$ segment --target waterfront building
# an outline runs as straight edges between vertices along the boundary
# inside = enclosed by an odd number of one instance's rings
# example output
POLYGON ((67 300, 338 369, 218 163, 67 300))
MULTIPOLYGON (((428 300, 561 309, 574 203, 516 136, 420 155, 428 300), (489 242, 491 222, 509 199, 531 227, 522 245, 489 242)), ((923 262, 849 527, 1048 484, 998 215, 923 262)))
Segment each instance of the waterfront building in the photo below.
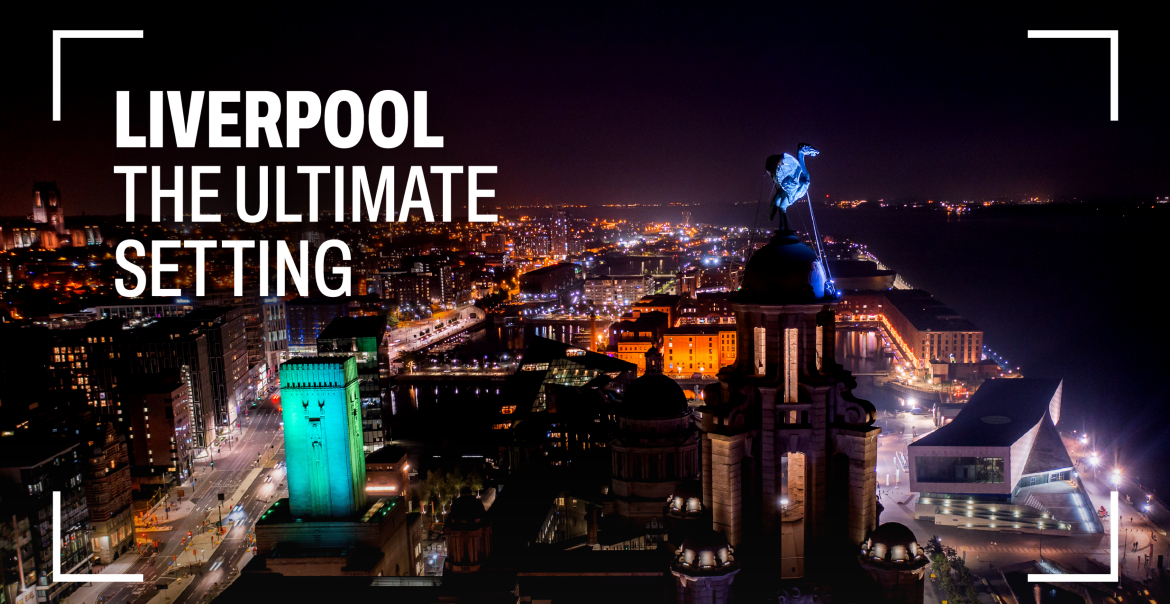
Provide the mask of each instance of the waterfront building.
POLYGON ((572 289, 579 284, 582 273, 582 268, 574 264, 564 262, 547 266, 520 275, 520 294, 531 297, 547 297, 557 295, 572 289))
POLYGON ((747 262, 742 288, 733 300, 737 333, 736 363, 719 371, 719 382, 706 386, 701 412, 703 437, 703 505, 711 510, 713 525, 744 557, 753 551, 774 560, 776 538, 782 542, 778 568, 766 582, 801 577, 825 579, 840 567, 831 563, 836 543, 859 544, 876 525, 876 461, 878 428, 873 425, 877 413, 870 402, 853 397, 854 378, 834 361, 835 300, 825 287, 825 276, 816 254, 789 231, 780 231, 747 262))
POLYGON ((610 344, 606 352, 620 359, 637 365, 639 375, 645 372, 646 353, 652 348, 661 348, 663 344, 663 336, 669 324, 668 315, 659 311, 639 312, 637 318, 628 318, 610 325, 610 344))
POLYGON ((733 364, 736 358, 737 334, 734 324, 689 324, 665 330, 663 337, 665 373, 688 377, 699 373, 704 377, 715 376, 722 367, 733 364))
POLYGON ((653 279, 648 275, 610 275, 585 279, 584 285, 584 298, 586 302, 598 307, 605 307, 620 308, 629 306, 649 293, 653 286, 653 279))
POLYGON ((617 419, 615 414, 616 402, 637 374, 634 364, 547 338, 533 337, 519 359, 521 364, 504 386, 512 399, 502 405, 492 427, 511 437, 506 444, 507 459, 502 465, 513 471, 522 469, 570 466, 574 468, 594 467, 607 476, 609 468, 609 448, 617 419))
POLYGON ((389 274, 387 282, 393 297, 396 301, 399 308, 408 308, 420 311, 429 311, 431 306, 436 300, 434 289, 434 279, 429 275, 425 275, 402 271, 389 274))
POLYGON ((710 324, 735 325, 735 316, 731 301, 731 294, 724 292, 706 292, 684 297, 680 303, 679 317, 677 322, 678 326, 693 324, 710 324))
POLYGON ((1046 378, 990 379, 981 386, 952 421, 908 446, 910 490, 919 494, 915 507, 915 518, 949 526, 1029 532, 1054 531, 1091 533, 1103 530, 1055 426, 1061 415, 1062 381, 1046 378))
POLYGON ((835 288, 840 291, 851 290, 887 290, 893 288, 897 275, 895 271, 878 269, 876 262, 865 260, 828 260, 828 267, 835 288))
POLYGON ((931 363, 974 364, 982 360, 983 332, 971 322, 945 306, 930 294, 922 290, 900 289, 878 290, 845 291, 841 304, 841 313, 857 320, 879 320, 889 331, 899 349, 918 369, 929 371, 931 363))
POLYGON ((631 306, 631 312, 635 318, 646 312, 662 312, 668 315, 667 327, 672 327, 677 325, 680 313, 681 296, 666 294, 658 294, 656 295, 647 295, 642 297, 631 306))

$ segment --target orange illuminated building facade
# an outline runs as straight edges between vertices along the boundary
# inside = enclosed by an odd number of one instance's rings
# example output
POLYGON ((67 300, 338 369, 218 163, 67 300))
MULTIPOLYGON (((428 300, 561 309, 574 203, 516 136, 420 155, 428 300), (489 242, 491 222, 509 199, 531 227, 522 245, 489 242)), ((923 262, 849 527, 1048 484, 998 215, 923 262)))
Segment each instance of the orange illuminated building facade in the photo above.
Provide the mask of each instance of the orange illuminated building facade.
POLYGON ((678 322, 681 298, 676 295, 661 294, 645 296, 640 299, 632 306, 631 311, 635 318, 639 317, 641 313, 656 312, 666 313, 667 317, 668 325, 672 327, 678 322))
POLYGON ((883 291, 864 290, 847 292, 839 304, 838 317, 846 321, 866 320, 872 317, 886 327, 903 353, 913 358, 915 365, 920 369, 933 362, 973 364, 982 360, 983 331, 925 291, 913 289, 892 289, 883 291))
POLYGON ((706 377, 713 377, 721 367, 733 364, 736 359, 737 336, 734 325, 699 325, 695 324, 668 329, 663 336, 664 373, 687 376, 698 373, 706 377))
POLYGON ((396 446, 385 446, 365 456, 366 476, 367 483, 365 489, 367 496, 378 497, 396 496, 403 495, 409 490, 409 465, 406 451, 396 446))
POLYGON ((668 326, 668 314, 657 311, 641 311, 636 319, 628 319, 615 323, 611 328, 611 343, 608 349, 609 355, 636 365, 638 375, 644 374, 646 369, 645 353, 652 347, 662 347, 662 335, 668 326))

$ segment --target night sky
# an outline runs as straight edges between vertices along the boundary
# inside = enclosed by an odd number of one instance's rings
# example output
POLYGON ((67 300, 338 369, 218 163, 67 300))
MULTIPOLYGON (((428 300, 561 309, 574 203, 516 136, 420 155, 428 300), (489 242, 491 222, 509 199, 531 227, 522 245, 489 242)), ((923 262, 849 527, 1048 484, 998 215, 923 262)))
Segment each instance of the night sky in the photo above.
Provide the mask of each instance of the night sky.
POLYGON ((123 209, 123 179, 111 171, 114 164, 222 165, 228 173, 217 183, 228 209, 235 200, 230 165, 498 165, 500 174, 489 182, 503 203, 585 204, 744 201, 759 196, 765 157, 809 141, 823 152, 810 162, 814 196, 875 199, 914 196, 953 200, 1021 196, 1169 196, 1166 98, 1160 91, 1166 46, 1154 15, 1070 11, 1069 6, 1030 13, 978 3, 965 8, 814 7, 775 3, 696 9, 673 3, 654 8, 596 7, 588 3, 552 3, 542 7, 497 9, 489 3, 432 10, 404 5, 362 9, 245 13, 198 4, 172 15, 113 14, 104 6, 90 16, 45 12, 10 22, 3 40, 5 94, 0 95, 0 215, 27 215, 33 180, 57 180, 67 212, 115 213, 123 209), (345 151, 330 148, 320 127, 304 137, 301 150, 206 150, 206 124, 198 149, 126 150, 115 149, 115 90, 131 90, 138 134, 146 132, 146 92, 160 90, 315 90, 324 98, 335 89, 351 89, 367 100, 379 89, 430 91, 431 133, 446 137, 445 149, 379 149, 369 142, 345 151), (145 29, 144 40, 64 42, 62 122, 51 122, 51 29, 145 29), (1027 29, 1120 29, 1120 122, 1109 122, 1107 40, 1028 40, 1027 29))

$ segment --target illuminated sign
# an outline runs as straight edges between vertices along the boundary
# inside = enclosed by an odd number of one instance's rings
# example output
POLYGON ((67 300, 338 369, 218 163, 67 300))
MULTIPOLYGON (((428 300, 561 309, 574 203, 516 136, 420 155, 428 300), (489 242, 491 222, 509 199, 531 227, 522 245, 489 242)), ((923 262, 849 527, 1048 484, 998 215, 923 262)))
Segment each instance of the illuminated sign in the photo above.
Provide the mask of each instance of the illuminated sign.
POLYGON ((586 354, 586 351, 581 349, 567 349, 566 352, 566 356, 582 356, 586 354))

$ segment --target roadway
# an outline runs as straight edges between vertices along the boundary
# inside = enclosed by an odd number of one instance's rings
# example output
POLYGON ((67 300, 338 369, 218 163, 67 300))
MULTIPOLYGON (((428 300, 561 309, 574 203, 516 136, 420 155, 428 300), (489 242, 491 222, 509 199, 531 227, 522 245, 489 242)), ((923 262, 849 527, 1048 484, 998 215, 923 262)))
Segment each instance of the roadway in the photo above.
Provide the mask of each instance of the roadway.
POLYGON ((486 319, 486 312, 472 305, 458 307, 453 313, 458 313, 460 317, 458 321, 438 329, 448 318, 432 319, 413 322, 405 326, 388 331, 388 337, 390 341, 389 350, 390 359, 394 360, 403 353, 420 349, 448 338, 472 327, 486 319), (472 313, 478 315, 477 319, 469 318, 472 313))
MULTIPOLYGON (((158 525, 173 527, 168 531, 140 533, 160 542, 159 551, 141 556, 123 573, 143 573, 145 584, 113 584, 83 600, 88 604, 101 598, 102 604, 144 604, 157 594, 156 584, 172 581, 167 595, 174 604, 187 604, 205 601, 207 595, 226 583, 250 548, 248 538, 255 521, 272 500, 286 496, 283 468, 263 468, 251 484, 241 485, 258 465, 258 455, 273 447, 275 455, 273 465, 284 459, 280 413, 274 400, 269 397, 241 421, 245 433, 212 457, 197 461, 194 470, 194 485, 185 482, 183 489, 194 505, 185 505, 192 510, 185 517, 169 520, 165 511, 158 512, 158 525), (217 505, 220 492, 229 499, 241 486, 245 488, 240 511, 223 509, 223 523, 232 527, 216 544, 207 543, 221 512, 217 505), (188 532, 197 540, 199 564, 174 568, 174 561, 190 549, 188 532)), ((171 488, 170 501, 178 502, 177 488, 171 488)))

